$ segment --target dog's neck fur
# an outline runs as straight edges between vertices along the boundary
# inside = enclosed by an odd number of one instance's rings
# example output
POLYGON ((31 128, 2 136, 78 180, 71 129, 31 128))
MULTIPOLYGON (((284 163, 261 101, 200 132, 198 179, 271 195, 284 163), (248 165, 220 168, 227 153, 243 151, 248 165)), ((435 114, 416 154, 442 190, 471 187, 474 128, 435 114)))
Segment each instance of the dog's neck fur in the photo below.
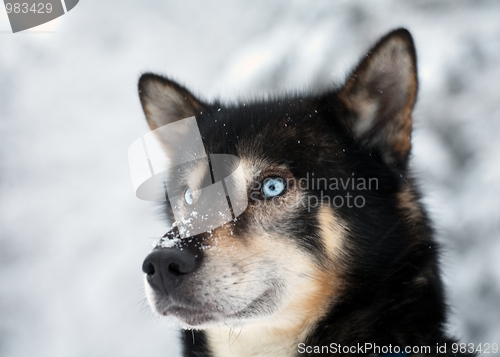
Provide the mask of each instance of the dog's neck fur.
POLYGON ((233 356, 243 357, 258 356, 267 357, 292 356, 297 354, 298 343, 305 340, 312 327, 301 324, 292 329, 288 326, 279 327, 262 324, 255 324, 232 329, 225 326, 206 330, 208 349, 217 357, 233 356))
POLYGON ((291 356, 296 353, 299 340, 296 336, 289 336, 285 333, 278 333, 279 337, 274 331, 268 331, 270 329, 254 326, 252 327, 244 327, 234 330, 224 327, 213 329, 207 331, 208 346, 215 356, 225 357, 226 356, 237 356, 242 357, 257 356, 268 357, 291 356))

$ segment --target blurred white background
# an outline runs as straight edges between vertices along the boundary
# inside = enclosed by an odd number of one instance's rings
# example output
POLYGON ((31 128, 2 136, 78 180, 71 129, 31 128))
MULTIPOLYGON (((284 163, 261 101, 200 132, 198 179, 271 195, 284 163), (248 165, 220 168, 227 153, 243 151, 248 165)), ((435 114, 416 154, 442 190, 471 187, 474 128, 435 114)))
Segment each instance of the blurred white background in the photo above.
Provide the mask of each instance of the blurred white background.
POLYGON ((453 314, 449 330, 466 342, 500 343, 500 139, 500 1, 273 1, 208 2, 198 1, 108 1, 82 0, 71 12, 39 28, 12 35, 4 9, 0 9, 0 356, 179 356, 178 330, 171 321, 156 318, 144 304, 141 265, 155 238, 167 231, 154 204, 136 199, 129 175, 127 147, 147 129, 135 87, 142 71, 154 71, 172 76, 207 99, 219 96, 226 100, 286 89, 320 87, 340 82, 368 47, 388 30, 404 25, 415 37, 419 61, 420 91, 415 116, 414 146, 412 166, 422 185, 445 252, 443 256, 445 280, 453 314))

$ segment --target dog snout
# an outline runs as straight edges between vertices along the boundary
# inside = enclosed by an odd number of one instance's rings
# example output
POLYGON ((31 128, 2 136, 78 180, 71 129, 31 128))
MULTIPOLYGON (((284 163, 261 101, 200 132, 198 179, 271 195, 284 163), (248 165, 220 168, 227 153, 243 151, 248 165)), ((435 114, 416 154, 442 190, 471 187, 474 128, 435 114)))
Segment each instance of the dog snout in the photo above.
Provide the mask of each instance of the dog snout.
POLYGON ((148 282, 154 289, 169 295, 187 276, 195 271, 199 266, 201 262, 201 252, 185 247, 176 247, 174 248, 164 248, 156 249, 146 257, 142 267, 143 272, 146 274, 148 282))

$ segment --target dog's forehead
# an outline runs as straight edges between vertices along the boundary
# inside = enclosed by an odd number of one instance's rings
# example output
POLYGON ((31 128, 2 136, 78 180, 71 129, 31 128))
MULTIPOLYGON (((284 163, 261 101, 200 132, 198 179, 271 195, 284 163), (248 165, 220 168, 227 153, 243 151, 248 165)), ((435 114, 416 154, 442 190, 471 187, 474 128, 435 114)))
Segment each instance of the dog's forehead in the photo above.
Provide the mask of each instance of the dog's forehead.
POLYGON ((293 159, 297 155, 289 155, 294 151, 304 150, 304 145, 309 144, 313 145, 318 135, 323 133, 316 130, 318 115, 314 110, 307 111, 303 109, 299 111, 291 111, 281 107, 264 110, 259 107, 253 113, 251 108, 227 109, 227 113, 218 112, 214 118, 209 118, 206 122, 200 121, 203 126, 202 134, 207 150, 216 153, 224 153, 236 155, 240 157, 260 159, 271 161, 287 160, 287 156, 293 159))

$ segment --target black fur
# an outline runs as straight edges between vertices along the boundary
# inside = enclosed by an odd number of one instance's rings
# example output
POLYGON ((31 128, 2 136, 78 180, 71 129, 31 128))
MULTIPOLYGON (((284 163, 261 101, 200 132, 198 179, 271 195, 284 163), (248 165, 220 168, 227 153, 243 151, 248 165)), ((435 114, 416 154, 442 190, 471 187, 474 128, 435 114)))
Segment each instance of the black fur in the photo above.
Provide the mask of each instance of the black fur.
POLYGON ((194 330, 182 330, 182 336, 181 336, 183 344, 183 355, 191 357, 205 357, 210 356, 209 349, 204 331, 194 330))

